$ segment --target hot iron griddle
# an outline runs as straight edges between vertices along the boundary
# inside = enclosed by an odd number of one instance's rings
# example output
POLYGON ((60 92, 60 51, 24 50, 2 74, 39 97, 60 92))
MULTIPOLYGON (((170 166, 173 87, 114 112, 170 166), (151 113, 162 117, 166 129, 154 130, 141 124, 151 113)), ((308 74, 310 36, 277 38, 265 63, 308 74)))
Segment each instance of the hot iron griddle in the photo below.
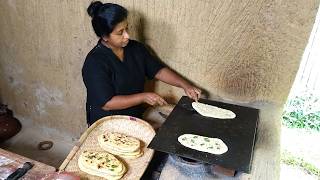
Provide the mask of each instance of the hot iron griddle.
POLYGON ((214 101, 204 99, 200 99, 199 102, 208 104, 233 111, 236 115, 236 118, 232 119, 218 119, 201 116, 192 107, 191 103, 193 102, 190 98, 183 96, 168 117, 151 142, 148 147, 156 150, 207 163, 212 164, 220 165, 227 168, 250 173, 251 167, 251 162, 253 154, 253 150, 258 119, 259 110, 257 109, 230 104, 214 101), (226 153, 219 155, 215 155, 208 153, 195 150, 185 147, 178 142, 178 137, 183 134, 195 134, 208 137, 219 138, 228 146, 228 150, 226 153))

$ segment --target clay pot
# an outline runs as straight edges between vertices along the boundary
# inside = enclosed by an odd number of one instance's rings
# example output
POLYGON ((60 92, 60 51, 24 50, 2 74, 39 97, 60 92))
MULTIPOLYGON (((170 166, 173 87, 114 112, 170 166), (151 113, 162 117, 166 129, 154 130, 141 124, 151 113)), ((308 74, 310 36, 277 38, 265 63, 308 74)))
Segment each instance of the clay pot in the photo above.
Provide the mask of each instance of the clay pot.
POLYGON ((10 138, 18 133, 21 129, 21 125, 19 121, 12 116, 12 112, 8 110, 4 111, 2 109, 2 111, 0 114, 0 142, 2 142, 10 138))

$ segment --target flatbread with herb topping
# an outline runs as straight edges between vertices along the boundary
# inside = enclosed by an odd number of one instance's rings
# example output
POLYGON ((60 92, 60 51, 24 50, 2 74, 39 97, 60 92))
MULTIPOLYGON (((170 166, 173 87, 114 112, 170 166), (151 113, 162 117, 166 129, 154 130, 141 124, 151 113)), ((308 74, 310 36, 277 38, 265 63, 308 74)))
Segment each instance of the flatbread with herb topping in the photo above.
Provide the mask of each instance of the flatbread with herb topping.
POLYGON ((228 151, 228 148, 224 142, 220 139, 216 138, 212 138, 198 135, 192 134, 184 134, 178 137, 178 141, 184 146, 195 150, 209 153, 218 155, 221 154, 222 154, 228 151))
POLYGON ((116 132, 106 132, 98 137, 98 140, 100 144, 104 146, 108 146, 121 152, 132 152, 137 150, 140 149, 140 141, 136 138, 123 134, 116 132))
POLYGON ((99 136, 98 135, 98 140, 100 147, 104 150, 108 152, 126 159, 135 159, 143 155, 143 151, 141 149, 141 144, 139 139, 123 134, 115 132, 107 132, 103 134, 99 136))
POLYGON ((126 168, 123 163, 116 158, 116 157, 111 154, 107 152, 87 151, 83 151, 85 152, 82 152, 78 160, 78 165, 81 171, 85 172, 89 174, 98 176, 103 177, 109 179, 119 179, 125 174, 126 170, 126 168))

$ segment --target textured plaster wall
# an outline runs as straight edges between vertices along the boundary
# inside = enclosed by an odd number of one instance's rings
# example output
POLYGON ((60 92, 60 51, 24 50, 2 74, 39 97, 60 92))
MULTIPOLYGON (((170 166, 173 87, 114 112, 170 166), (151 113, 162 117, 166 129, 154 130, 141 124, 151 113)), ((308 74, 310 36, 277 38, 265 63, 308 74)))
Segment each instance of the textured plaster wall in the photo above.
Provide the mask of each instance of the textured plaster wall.
MULTIPOLYGON (((155 52, 160 59, 176 71, 207 91, 212 96, 218 96, 229 100, 245 102, 264 101, 281 104, 285 101, 299 66, 299 63, 314 21, 318 6, 320 0, 308 0, 304 1, 294 0, 253 0, 235 1, 201 0, 197 1, 185 0, 161 0, 123 0, 114 1, 128 8, 130 12, 129 20, 132 37, 148 44, 155 52)), ((29 1, 1 0, 0 13, 0 99, 11 107, 19 119, 31 120, 37 124, 44 125, 62 130, 78 136, 85 127, 85 88, 82 82, 81 69, 85 57, 88 52, 95 44, 97 40, 91 27, 90 18, 85 11, 90 1, 27 0, 29 1)), ((167 86, 162 83, 156 83, 155 90, 163 95, 173 97, 176 101, 183 94, 181 90, 167 86)))

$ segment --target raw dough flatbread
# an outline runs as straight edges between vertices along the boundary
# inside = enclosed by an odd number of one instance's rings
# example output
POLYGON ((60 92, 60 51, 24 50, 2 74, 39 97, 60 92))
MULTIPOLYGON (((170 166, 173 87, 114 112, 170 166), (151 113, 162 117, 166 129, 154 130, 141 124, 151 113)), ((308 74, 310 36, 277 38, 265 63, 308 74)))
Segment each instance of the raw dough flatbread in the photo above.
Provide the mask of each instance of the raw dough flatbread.
POLYGON ((80 154, 80 156, 78 160, 78 165, 81 171, 94 175, 110 179, 119 179, 123 176, 126 171, 126 166, 125 168, 124 164, 111 154, 107 152, 86 151, 85 151, 80 154))
POLYGON ((197 112, 203 116, 216 118, 221 119, 232 119, 236 117, 236 114, 233 112, 229 110, 220 108, 215 106, 210 105, 198 102, 194 102, 193 101, 192 106, 197 112))
POLYGON ((184 146, 198 151, 206 152, 217 155, 222 154, 228 151, 228 148, 225 143, 221 140, 217 138, 211 138, 203 136, 192 134, 184 134, 178 137, 178 141, 184 146))

